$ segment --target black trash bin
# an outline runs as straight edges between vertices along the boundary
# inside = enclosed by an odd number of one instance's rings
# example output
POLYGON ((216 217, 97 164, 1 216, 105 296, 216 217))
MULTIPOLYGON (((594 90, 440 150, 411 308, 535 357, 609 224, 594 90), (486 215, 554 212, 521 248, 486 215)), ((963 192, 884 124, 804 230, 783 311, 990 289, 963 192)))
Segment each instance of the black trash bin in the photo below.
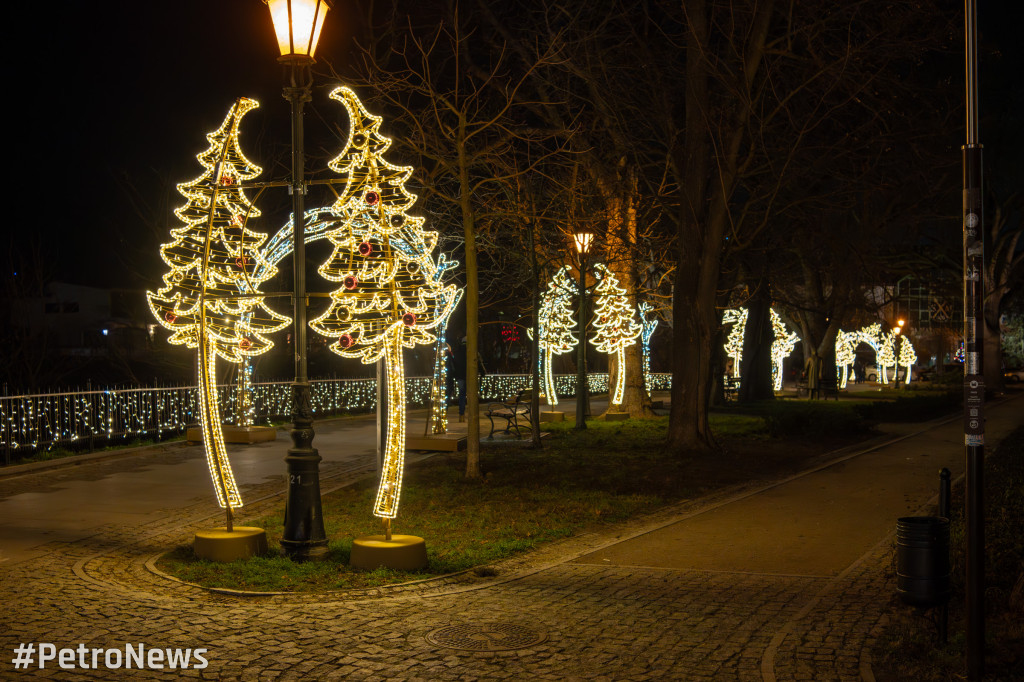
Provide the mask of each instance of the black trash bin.
POLYGON ((898 519, 897 530, 897 594, 906 604, 922 608, 930 608, 942 605, 948 601, 950 589, 949 520, 941 517, 904 517, 898 519))

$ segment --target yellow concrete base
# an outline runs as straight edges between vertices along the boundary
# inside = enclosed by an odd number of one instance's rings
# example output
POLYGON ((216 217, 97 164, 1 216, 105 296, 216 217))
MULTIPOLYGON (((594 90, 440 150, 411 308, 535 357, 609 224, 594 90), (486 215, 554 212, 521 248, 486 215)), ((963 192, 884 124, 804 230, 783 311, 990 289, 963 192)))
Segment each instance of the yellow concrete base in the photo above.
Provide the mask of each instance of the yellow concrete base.
POLYGON ((539 412, 539 422, 560 422, 565 420, 565 413, 558 411, 539 412))
POLYGON ((382 567, 396 570, 413 571, 427 567, 427 554, 424 540, 417 536, 393 534, 390 541, 386 540, 384 535, 373 535, 354 539, 350 559, 350 567, 371 570, 382 567))
POLYGON ((220 562, 229 562, 239 559, 243 559, 266 553, 268 548, 265 529, 254 527, 235 526, 230 534, 225 527, 215 528, 196 532, 194 539, 194 551, 197 557, 220 562))
MULTIPOLYGON (((251 444, 260 442, 276 441, 277 429, 273 427, 259 426, 243 427, 225 424, 222 428, 225 442, 251 444)), ((188 442, 197 443, 202 442, 202 435, 200 427, 191 427, 187 429, 186 438, 188 442)))
POLYGON ((604 419, 607 421, 623 421, 629 418, 629 413, 615 413, 609 412, 604 414, 604 419))

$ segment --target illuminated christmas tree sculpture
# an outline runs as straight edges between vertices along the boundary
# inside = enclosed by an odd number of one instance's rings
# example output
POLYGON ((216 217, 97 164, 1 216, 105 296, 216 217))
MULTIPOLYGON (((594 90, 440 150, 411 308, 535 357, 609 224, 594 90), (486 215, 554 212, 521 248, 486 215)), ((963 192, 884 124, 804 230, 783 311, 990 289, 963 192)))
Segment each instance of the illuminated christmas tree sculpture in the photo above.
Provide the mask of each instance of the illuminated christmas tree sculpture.
POLYGON ((548 285, 547 291, 542 295, 539 316, 539 335, 538 346, 540 350, 541 373, 544 383, 545 394, 550 405, 557 405, 558 401, 552 366, 552 356, 566 353, 575 348, 578 342, 572 331, 576 324, 572 301, 577 289, 569 265, 557 270, 548 285))
POLYGON ((595 267, 595 272, 599 280, 595 292, 596 304, 594 312, 594 336, 590 341, 602 352, 615 355, 617 360, 617 376, 614 389, 611 393, 611 404, 617 406, 622 404, 625 388, 625 349, 635 343, 642 330, 642 326, 635 321, 634 310, 624 289, 619 286, 617 277, 605 266, 599 262, 595 267))
POLYGON ((912 366, 917 360, 916 352, 908 336, 902 335, 898 357, 898 364, 906 367, 905 383, 910 385, 911 379, 911 372, 912 366))
MULTIPOLYGON (((433 331, 436 337, 435 350, 435 358, 431 383, 429 413, 425 428, 425 435, 438 435, 447 433, 448 394, 447 389, 447 355, 450 347, 446 340, 446 334, 449 317, 444 317, 433 331)), ((437 278, 442 278, 444 273, 458 266, 458 261, 447 260, 445 255, 441 254, 438 259, 437 266, 437 278)), ((456 289, 454 298, 450 303, 453 310, 463 295, 461 289, 456 289)))
POLYGON ((645 390, 650 394, 652 389, 650 377, 650 341, 659 323, 658 319, 654 314, 653 306, 647 302, 640 302, 638 309, 639 316, 643 329, 641 336, 643 370, 644 374, 645 390))
POLYGON ((896 356, 895 347, 897 340, 898 333, 894 328, 889 334, 882 337, 882 341, 876 355, 880 382, 884 385, 888 385, 888 365, 896 365, 896 356))
POLYGON ((774 336, 771 351, 773 363, 773 380, 774 390, 778 391, 782 389, 783 377, 783 362, 792 352, 801 338, 794 332, 789 332, 785 324, 775 310, 771 308, 770 313, 774 336))
MULTIPOLYGON (((775 391, 781 390, 783 379, 783 362, 792 352, 800 339, 796 333, 790 332, 776 311, 771 308, 770 315, 774 338, 771 348, 773 385, 775 391)), ((742 360, 742 352, 748 315, 748 310, 744 308, 724 310, 723 319, 723 324, 733 324, 732 328, 724 346, 727 356, 733 360, 733 366, 731 376, 735 378, 740 376, 740 364, 742 360)))
POLYGON ((838 330, 836 340, 836 355, 837 375, 840 381, 840 388, 846 388, 848 380, 849 368, 856 360, 855 350, 859 340, 859 332, 847 332, 838 330))
POLYGON ((731 324, 732 328, 725 344, 726 355, 732 360, 731 378, 740 378, 740 366, 742 358, 743 343, 748 313, 746 308, 739 309, 728 309, 723 312, 723 325, 731 324))
POLYGON ((358 358, 367 365, 383 358, 386 366, 388 418, 383 468, 373 514, 384 519, 390 541, 390 520, 397 516, 404 463, 406 417, 402 347, 436 343, 435 329, 446 321, 459 297, 457 288, 439 281, 446 267, 432 255, 438 240, 437 232, 423 230, 423 219, 406 214, 417 198, 404 188, 413 169, 390 164, 383 157, 392 142, 380 133, 381 118, 368 113, 353 91, 342 86, 329 95, 346 107, 352 125, 343 152, 329 163, 332 170, 348 177, 347 184, 332 208, 339 217, 337 225, 327 236, 335 248, 318 270, 325 279, 341 285, 331 293, 331 302, 324 314, 309 323, 316 332, 333 339, 329 349, 342 357, 358 358))
POLYGON ((201 176, 176 187, 188 202, 174 212, 185 225, 171 230, 173 241, 161 246, 161 257, 171 270, 163 275, 163 286, 156 293, 147 292, 151 310, 160 323, 172 332, 168 342, 197 349, 201 432, 218 501, 227 510, 228 530, 232 528, 232 509, 243 505, 226 453, 218 403, 215 366, 217 355, 233 364, 266 352, 274 345, 265 335, 285 327, 291 319, 267 308, 259 291, 260 284, 276 273, 276 268, 267 264, 260 250, 267 235, 249 229, 248 220, 259 215, 240 184, 257 176, 263 171, 244 156, 239 144, 239 126, 245 114, 259 105, 254 99, 240 98, 232 107, 221 127, 206 136, 210 146, 197 157, 204 170, 201 176))

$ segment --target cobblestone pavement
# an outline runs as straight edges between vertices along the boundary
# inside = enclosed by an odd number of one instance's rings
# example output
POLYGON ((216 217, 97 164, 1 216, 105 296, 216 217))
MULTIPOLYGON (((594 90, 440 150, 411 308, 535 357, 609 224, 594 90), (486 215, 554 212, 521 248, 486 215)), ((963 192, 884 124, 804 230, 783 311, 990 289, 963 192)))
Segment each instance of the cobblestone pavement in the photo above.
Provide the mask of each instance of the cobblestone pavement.
MULTIPOLYGON (((212 593, 170 580, 149 570, 145 564, 170 545, 186 542, 195 528, 209 524, 209 502, 205 501, 142 527, 107 527, 89 540, 72 544, 54 543, 44 556, 3 568, 0 646, 10 653, 0 665, 2 679, 155 679, 168 677, 168 670, 61 670, 53 660, 42 670, 14 671, 13 651, 21 642, 52 643, 59 647, 124 648, 125 644, 207 649, 208 668, 175 671, 173 676, 208 679, 539 680, 650 680, 861 679, 862 656, 889 596, 882 568, 887 552, 885 543, 852 570, 836 579, 584 565, 565 561, 611 542, 622 529, 573 539, 497 567, 497 576, 482 578, 471 574, 409 586, 312 596, 239 597, 212 593), (511 624, 544 639, 528 648, 486 652, 462 650, 433 644, 427 635, 440 628, 463 624, 511 624)), ((325 483, 325 490, 367 473, 355 466, 325 483)), ((252 503, 252 513, 279 506, 280 499, 274 496, 252 503)), ((664 523, 678 508, 647 520, 648 524, 664 523)), ((461 645, 469 649, 478 644, 471 633, 461 645)), ((251 500, 278 484, 267 483, 267 489, 248 493, 251 500)))
MULTIPOLYGON (((868 655, 892 602, 892 538, 885 538, 836 576, 806 576, 611 565, 573 561, 617 542, 663 526, 707 506, 727 504, 736 490, 665 510, 640 521, 548 545, 537 552, 496 565, 494 575, 463 574, 409 585, 317 595, 241 596, 212 592, 174 581, 149 568, 157 555, 169 547, 188 542, 193 532, 215 518, 206 499, 140 524, 110 524, 84 540, 51 543, 40 556, 0 567, 0 647, 7 652, 0 663, 1 679, 138 679, 311 680, 873 680, 868 655), (52 660, 45 669, 15 670, 14 651, 21 643, 45 643, 71 648, 124 649, 126 644, 165 648, 206 648, 207 668, 182 670, 62 669, 52 660), (475 626, 448 634, 440 629, 453 626, 475 626)), ((369 458, 333 466, 323 477, 324 493, 370 474, 373 464, 369 458)), ((270 481, 246 491, 250 515, 281 507, 281 481, 270 481)), ((85 464, 61 475, 86 478, 97 474, 85 464)), ((0 482, 15 489, 31 482, 0 482)))

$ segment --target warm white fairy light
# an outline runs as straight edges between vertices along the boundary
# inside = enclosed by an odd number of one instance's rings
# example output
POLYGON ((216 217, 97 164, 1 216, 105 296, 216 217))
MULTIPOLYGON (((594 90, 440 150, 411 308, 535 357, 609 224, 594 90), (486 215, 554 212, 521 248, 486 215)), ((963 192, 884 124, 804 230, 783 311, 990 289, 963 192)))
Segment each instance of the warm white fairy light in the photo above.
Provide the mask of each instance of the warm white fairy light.
POLYGON ((652 304, 645 302, 641 302, 638 307, 639 316, 643 329, 641 336, 643 369, 644 375, 645 389, 649 394, 654 390, 652 385, 650 369, 650 341, 657 327, 659 322, 658 318, 654 315, 654 310, 652 304))
POLYGON ((573 280, 571 268, 565 265, 556 271, 542 296, 538 319, 539 335, 538 344, 545 395, 549 405, 558 405, 558 399, 552 367, 552 356, 569 352, 576 347, 578 340, 571 332, 577 323, 572 304, 572 298, 577 292, 577 285, 573 280))
POLYGON ((848 383, 849 367, 855 362, 856 358, 855 350, 860 340, 860 332, 846 332, 840 329, 837 333, 835 346, 836 352, 836 357, 837 375, 840 381, 840 388, 846 388, 848 383))
POLYGON ((879 376, 879 381, 884 385, 888 385, 888 366, 896 364, 896 358, 895 345, 897 341, 898 333, 895 329, 888 334, 882 336, 882 341, 878 349, 876 356, 876 363, 879 376))
MULTIPOLYGON (((781 318, 774 309, 770 309, 770 315, 773 331, 773 342, 771 348, 773 386, 775 391, 782 390, 783 374, 783 362, 792 352, 801 338, 794 332, 790 332, 781 318)), ((732 324, 733 326, 725 345, 726 354, 733 360, 732 378, 740 377, 740 367, 745 330, 748 318, 748 310, 744 308, 725 310, 723 316, 723 324, 732 324)))
POLYGON ((624 396, 626 367, 625 358, 625 348, 635 344, 643 328, 634 320, 634 310, 630 303, 625 289, 619 286, 617 277, 603 263, 596 263, 594 268, 598 281, 594 296, 596 301, 594 312, 594 336, 590 341, 602 352, 615 355, 617 359, 616 383, 609 402, 613 405, 621 405, 624 396))
POLYGON ((392 165, 383 158, 392 141, 380 133, 381 118, 369 113, 352 90, 342 86, 329 95, 346 107, 351 125, 343 152, 328 164, 333 170, 347 177, 347 184, 332 207, 337 219, 328 236, 335 249, 318 270, 326 280, 339 283, 324 314, 309 323, 315 331, 334 340, 329 349, 340 356, 358 358, 367 365, 383 358, 386 368, 388 398, 388 422, 382 475, 373 511, 376 516, 390 520, 397 515, 404 464, 406 411, 401 348, 436 343, 435 329, 446 321, 460 296, 457 287, 440 282, 446 266, 432 255, 438 240, 438 233, 422 229, 423 219, 406 215, 417 197, 404 189, 413 169, 392 165))
POLYGON ((789 332, 785 324, 775 310, 771 309, 770 314, 774 335, 771 351, 773 362, 773 378, 774 390, 778 391, 782 389, 783 377, 783 362, 793 351, 800 338, 795 332, 789 332))
POLYGON ((230 509, 241 506, 241 498, 230 467, 223 438, 215 374, 216 356, 236 363, 269 350, 274 345, 266 335, 287 325, 290 319, 267 308, 258 286, 277 271, 266 263, 261 251, 267 235, 249 229, 248 220, 259 215, 240 184, 256 177, 263 171, 244 156, 239 143, 240 123, 245 114, 259 105, 254 99, 240 98, 231 108, 221 127, 206 136, 210 146, 197 157, 205 172, 195 179, 178 185, 178 190, 188 201, 174 212, 185 225, 170 230, 174 241, 161 245, 161 257, 171 270, 163 275, 163 286, 156 292, 146 292, 152 313, 161 324, 172 332, 168 342, 196 349, 200 392, 200 423, 209 466, 219 504, 230 509))
MULTIPOLYGON (((873 349, 876 355, 876 366, 880 364, 880 356, 883 338, 880 323, 874 323, 863 328, 857 332, 858 343, 864 343, 873 349)), ((882 374, 880 371, 875 380, 881 378, 882 374)))
POLYGON ((733 360, 731 378, 739 378, 744 338, 748 312, 747 308, 725 309, 723 316, 723 325, 733 325, 725 344, 726 355, 733 360))
MULTIPOLYGON (((98 446, 149 438, 161 439, 182 433, 200 417, 197 386, 112 389, 0 397, 0 449, 15 451, 45 450, 66 446, 77 449, 91 440, 98 446)), ((316 418, 370 413, 376 407, 376 380, 371 378, 315 380, 310 381, 312 412, 316 418)), ((292 396, 292 382, 261 382, 252 384, 252 400, 249 406, 254 419, 278 419, 290 416, 292 396)), ((530 387, 530 375, 487 375, 480 380, 481 400, 498 400, 530 387)), ((407 405, 424 407, 431 404, 432 377, 405 377, 405 392, 407 405)), ((235 385, 221 384, 217 388, 224 419, 239 419, 240 404, 235 385)), ((554 375, 554 382, 559 396, 575 396, 575 374, 554 375)), ((595 395, 608 391, 607 373, 588 373, 588 390, 595 395)), ((651 373, 652 390, 670 390, 671 373, 651 373)))
POLYGON ((900 349, 898 356, 898 364, 906 367, 905 384, 910 384, 912 376, 912 366, 917 362, 917 358, 915 350, 909 338, 905 335, 901 335, 900 349))

